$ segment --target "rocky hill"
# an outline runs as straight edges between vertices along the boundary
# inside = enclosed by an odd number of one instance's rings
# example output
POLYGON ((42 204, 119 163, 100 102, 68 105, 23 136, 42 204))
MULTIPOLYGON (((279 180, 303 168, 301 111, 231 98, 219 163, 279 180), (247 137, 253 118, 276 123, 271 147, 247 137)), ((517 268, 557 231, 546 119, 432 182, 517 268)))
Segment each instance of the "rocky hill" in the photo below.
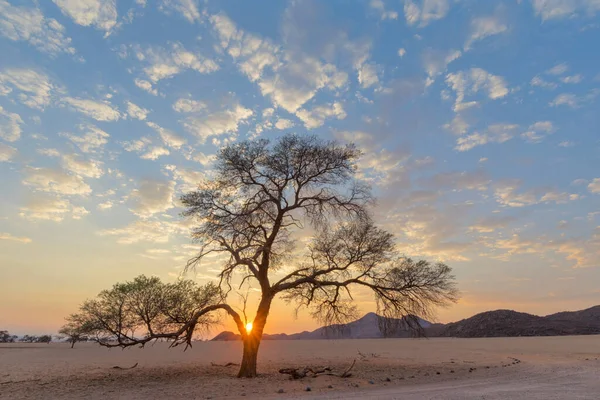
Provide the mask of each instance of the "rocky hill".
POLYGON ((600 305, 585 310, 572 312, 562 312, 543 317, 509 310, 500 310, 481 313, 470 318, 449 324, 440 332, 440 336, 453 337, 501 337, 524 336, 550 336, 575 335, 600 334, 600 305))
MULTIPOLYGON (((496 337, 577 335, 600 334, 600 305, 585 310, 570 312, 561 312, 543 317, 509 310, 488 311, 457 322, 446 324, 434 324, 424 320, 419 320, 427 337, 496 337)), ((263 335, 263 340, 301 340, 324 339, 368 339, 390 337, 402 338, 412 336, 412 332, 408 329, 405 320, 388 319, 373 313, 369 313, 359 319, 344 325, 335 325, 319 328, 311 332, 307 331, 293 334, 267 334, 263 335)), ((212 340, 219 341, 241 340, 241 335, 226 331, 215 336, 212 340)))

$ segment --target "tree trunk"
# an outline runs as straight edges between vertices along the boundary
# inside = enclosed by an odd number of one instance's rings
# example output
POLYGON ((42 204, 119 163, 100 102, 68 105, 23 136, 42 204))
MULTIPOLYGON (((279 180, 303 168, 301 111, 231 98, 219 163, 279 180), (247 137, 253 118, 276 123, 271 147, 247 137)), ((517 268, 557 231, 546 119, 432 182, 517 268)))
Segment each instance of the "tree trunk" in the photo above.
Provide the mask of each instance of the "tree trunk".
POLYGON ((272 297, 263 295, 254 321, 249 321, 253 323, 252 331, 248 333, 246 332, 242 333, 243 343, 243 355, 238 377, 241 378, 252 378, 257 376, 257 359, 259 347, 262 339, 263 332, 271 305, 272 297))

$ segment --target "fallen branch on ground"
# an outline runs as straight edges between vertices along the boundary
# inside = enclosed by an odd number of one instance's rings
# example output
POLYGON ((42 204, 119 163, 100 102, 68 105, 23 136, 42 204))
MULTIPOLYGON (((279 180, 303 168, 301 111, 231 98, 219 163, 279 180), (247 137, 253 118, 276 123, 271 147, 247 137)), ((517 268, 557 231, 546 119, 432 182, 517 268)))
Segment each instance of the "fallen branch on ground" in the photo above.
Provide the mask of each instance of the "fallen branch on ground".
POLYGON ((332 376, 336 376, 342 378, 346 378, 351 376, 350 370, 353 368, 356 362, 356 358, 351 365, 341 374, 332 373, 332 367, 313 368, 309 367, 299 368, 284 368, 279 370, 279 373, 284 374, 290 375, 290 379, 294 379, 295 380, 304 378, 308 376, 315 377, 323 375, 332 376))
POLYGON ((218 367, 227 367, 232 366, 236 366, 240 365, 232 362, 229 362, 225 364, 221 365, 222 364, 217 364, 213 362, 211 362, 211 366, 218 367))
POLYGON ((114 366, 111 368, 116 369, 125 370, 132 369, 138 366, 138 363, 135 363, 134 365, 130 367, 126 367, 114 366))

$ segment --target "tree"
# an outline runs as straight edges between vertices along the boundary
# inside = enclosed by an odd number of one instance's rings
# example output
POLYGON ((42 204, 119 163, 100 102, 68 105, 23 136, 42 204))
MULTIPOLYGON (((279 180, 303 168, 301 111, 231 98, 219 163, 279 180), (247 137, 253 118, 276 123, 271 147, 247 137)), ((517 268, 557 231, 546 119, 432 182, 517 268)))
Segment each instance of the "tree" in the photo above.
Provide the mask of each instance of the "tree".
POLYGON ((66 324, 59 330, 59 334, 65 338, 71 344, 71 348, 74 348, 75 343, 82 341, 87 341, 87 336, 81 331, 81 327, 75 323, 75 322, 71 321, 66 324))
POLYGON ((11 335, 8 331, 4 330, 3 330, 1 331, 0 332, 0 343, 13 343, 19 338, 15 335, 11 335))
POLYGON ((399 256, 392 234, 376 226, 369 211, 374 202, 369 187, 355 178, 356 163, 362 153, 352 144, 344 145, 310 136, 287 135, 272 143, 267 140, 246 141, 228 145, 219 151, 213 176, 200 184, 197 190, 181 197, 185 210, 183 215, 196 221, 192 238, 202 246, 199 254, 188 262, 188 268, 195 268, 209 254, 225 255, 219 284, 197 287, 188 281, 166 284, 152 278, 139 277, 132 282, 116 285, 109 291, 102 292, 97 300, 84 303, 79 313, 70 318, 94 333, 104 333, 104 345, 127 347, 162 338, 174 338, 174 344, 185 343, 190 346, 195 329, 217 322, 208 316, 221 309, 233 318, 243 339, 243 355, 238 377, 256 377, 257 355, 272 302, 277 296, 299 307, 307 307, 321 323, 344 323, 355 317, 357 312, 352 296, 358 289, 373 292, 379 313, 389 317, 403 318, 412 329, 419 330, 418 317, 428 318, 436 306, 444 306, 458 298, 450 267, 444 264, 410 260, 399 256), (235 284, 240 288, 253 282, 259 286, 260 298, 254 318, 250 321, 244 320, 225 300, 235 284), (302 257, 294 256, 300 232, 312 238, 302 257), (135 330, 141 328, 144 332, 142 337, 135 336, 135 330), (182 304, 171 302, 176 297, 182 304))
POLYGON ((52 336, 50 335, 42 335, 38 337, 35 340, 36 343, 44 343, 49 344, 52 340, 52 336))

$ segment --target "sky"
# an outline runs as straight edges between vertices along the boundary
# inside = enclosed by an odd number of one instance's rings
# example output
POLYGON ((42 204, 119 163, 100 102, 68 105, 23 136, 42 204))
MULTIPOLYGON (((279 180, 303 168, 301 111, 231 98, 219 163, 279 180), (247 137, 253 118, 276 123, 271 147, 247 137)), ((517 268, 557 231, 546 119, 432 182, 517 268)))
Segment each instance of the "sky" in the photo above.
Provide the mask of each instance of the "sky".
MULTIPOLYGON (((456 321, 482 311, 505 308, 538 314, 586 308, 600 303, 600 11, 598 0, 535 0, 507 1, 443 0, 216 1, 190 0, 0 0, 0 328, 16 333, 54 333, 83 300, 116 283, 145 273, 173 282, 198 249, 189 239, 190 222, 181 218, 178 198, 208 176, 218 147, 241 140, 273 139, 290 132, 355 143, 366 153, 359 162, 358 177, 370 183, 378 200, 374 213, 379 224, 395 234, 399 250, 407 256, 445 262, 453 268, 463 297, 456 305, 438 311, 438 322, 456 321)), ((318 327, 305 310, 296 317, 281 300, 274 305, 266 331, 291 333, 318 327)), ((215 258, 187 276, 202 284, 215 279, 220 267, 215 258)), ((376 309, 371 297, 360 295, 355 299, 364 313, 376 309)))

